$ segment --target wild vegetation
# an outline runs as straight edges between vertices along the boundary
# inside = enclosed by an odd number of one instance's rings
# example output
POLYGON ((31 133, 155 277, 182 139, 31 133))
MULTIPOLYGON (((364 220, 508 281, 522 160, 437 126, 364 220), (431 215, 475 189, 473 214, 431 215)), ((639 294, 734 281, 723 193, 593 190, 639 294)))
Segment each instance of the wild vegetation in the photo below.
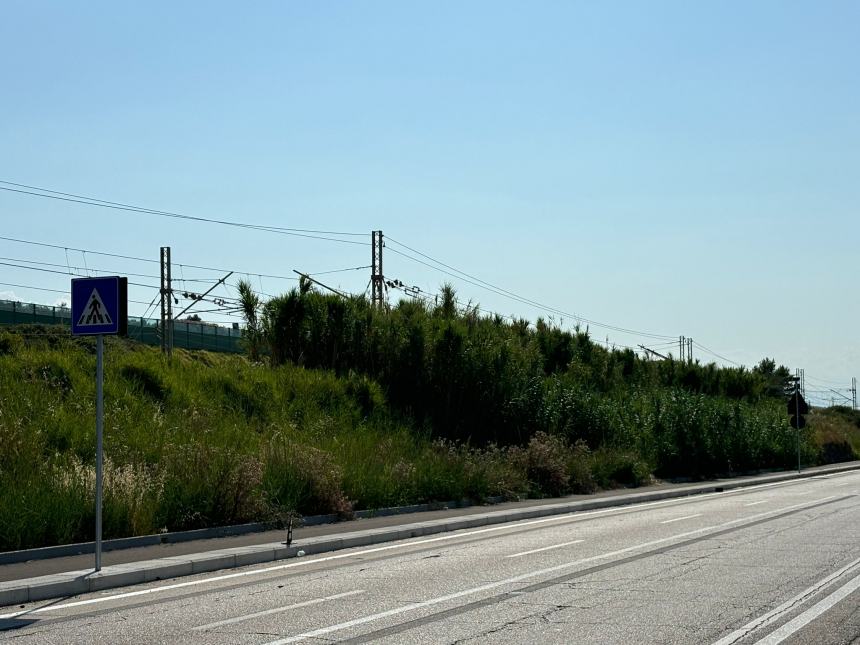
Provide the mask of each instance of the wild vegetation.
MULTIPOLYGON (((795 432, 788 427, 783 395, 787 371, 768 359, 752 370, 639 359, 632 351, 608 349, 592 342, 586 329, 569 333, 544 320, 535 325, 482 316, 476 308, 458 312, 454 292, 447 288, 440 303, 402 302, 385 311, 373 310, 364 299, 348 300, 316 293, 304 282, 300 288, 266 303, 250 300, 245 289, 248 357, 179 351, 167 362, 155 349, 124 339, 107 339, 105 384, 105 537, 113 537, 255 521, 278 521, 286 512, 350 514, 355 509, 468 498, 548 496, 650 482, 652 477, 693 477, 790 466, 796 461, 795 432)), ((0 332, 0 549, 5 550, 91 539, 94 513, 94 343, 56 328, 19 327, 0 332)), ((804 463, 853 458, 860 449, 860 427, 855 416, 816 412, 801 444, 804 463)))

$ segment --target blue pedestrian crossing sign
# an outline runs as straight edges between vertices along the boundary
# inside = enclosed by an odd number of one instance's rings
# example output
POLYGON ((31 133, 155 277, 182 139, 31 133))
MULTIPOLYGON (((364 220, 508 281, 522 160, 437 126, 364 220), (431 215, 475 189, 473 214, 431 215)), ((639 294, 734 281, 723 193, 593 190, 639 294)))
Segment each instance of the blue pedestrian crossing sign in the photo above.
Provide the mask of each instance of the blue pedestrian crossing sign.
POLYGON ((71 279, 71 318, 73 335, 97 335, 101 334, 122 335, 127 334, 127 278, 111 276, 107 277, 83 278, 71 279))

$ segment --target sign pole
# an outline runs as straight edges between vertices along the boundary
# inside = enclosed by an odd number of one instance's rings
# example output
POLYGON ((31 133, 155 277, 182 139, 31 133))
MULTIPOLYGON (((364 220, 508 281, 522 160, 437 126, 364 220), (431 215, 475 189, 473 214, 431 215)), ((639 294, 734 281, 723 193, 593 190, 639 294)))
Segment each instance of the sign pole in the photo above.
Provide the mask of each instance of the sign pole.
POLYGON ((75 336, 96 336, 97 355, 96 360, 96 452, 95 495, 95 571, 99 572, 102 567, 103 455, 103 415, 104 347, 104 334, 127 336, 128 313, 127 308, 127 278, 116 276, 105 276, 88 278, 73 278, 71 282, 71 333, 75 336))
POLYGON ((95 571, 101 571, 102 539, 102 520, 103 466, 103 372, 104 334, 97 334, 96 393, 96 486, 95 497, 96 511, 95 520, 95 571))

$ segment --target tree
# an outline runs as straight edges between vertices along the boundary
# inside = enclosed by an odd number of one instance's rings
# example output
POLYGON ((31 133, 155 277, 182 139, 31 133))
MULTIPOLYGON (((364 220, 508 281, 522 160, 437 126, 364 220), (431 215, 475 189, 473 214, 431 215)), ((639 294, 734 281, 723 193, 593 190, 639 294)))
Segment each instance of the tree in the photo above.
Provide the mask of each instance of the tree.
POLYGON ((250 358, 255 361, 259 359, 259 354, 262 337, 258 315, 258 311, 261 303, 260 299, 253 290, 250 282, 244 279, 240 279, 237 285, 239 295, 240 305, 246 325, 244 336, 246 341, 250 358))

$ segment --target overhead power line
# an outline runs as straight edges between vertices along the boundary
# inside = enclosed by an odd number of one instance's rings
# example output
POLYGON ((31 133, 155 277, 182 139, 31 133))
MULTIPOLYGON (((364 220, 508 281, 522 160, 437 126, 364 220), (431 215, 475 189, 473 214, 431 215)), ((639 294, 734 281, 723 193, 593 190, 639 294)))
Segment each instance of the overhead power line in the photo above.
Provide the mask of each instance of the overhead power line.
MULTIPOLYGON (((60 271, 52 269, 48 269, 37 267, 21 265, 0 261, 0 266, 7 266, 20 269, 30 270, 66 276, 71 275, 66 271, 60 271)), ((137 286, 154 289, 160 288, 156 285, 140 283, 129 281, 129 285, 137 286)), ((75 277, 88 277, 86 276, 81 276, 75 273, 75 277)))
MULTIPOLYGON (((93 267, 83 267, 66 264, 54 263, 16 258, 4 257, 0 257, 0 260, 12 262, 20 262, 37 265, 63 268, 67 268, 67 273, 72 271, 99 272, 107 274, 120 274, 127 276, 158 279, 160 276, 124 271, 118 271, 114 269, 99 268, 93 267)), ((181 281, 201 283, 209 283, 212 279, 190 278, 182 278, 181 281)))
POLYGON ((21 284, 0 282, 0 286, 29 289, 34 290, 64 294, 70 294, 69 290, 50 289, 50 288, 39 287, 31 285, 25 285, 21 284))
MULTIPOLYGON (((0 240, 10 241, 23 244, 83 253, 149 263, 159 264, 159 260, 149 258, 145 258, 122 254, 98 251, 49 243, 10 237, 0 236, 0 240)), ((271 274, 235 269, 188 264, 183 264, 177 263, 177 266, 202 270, 224 273, 230 271, 237 273, 265 278, 295 281, 295 276, 291 276, 271 274)))
POLYGON ((332 235, 347 236, 365 236, 365 233, 282 227, 270 225, 252 224, 229 220, 188 215, 175 212, 148 208, 70 193, 14 182, 0 180, 0 189, 9 192, 86 205, 109 209, 141 213, 182 220, 208 223, 299 237, 366 246, 368 243, 355 240, 347 240, 331 237, 332 235))
POLYGON ((844 385, 844 381, 835 381, 827 379, 822 379, 818 377, 808 376, 808 374, 805 378, 812 381, 825 385, 829 385, 840 386, 844 385))
MULTIPOLYGON (((13 287, 34 290, 62 294, 70 296, 70 290, 65 290, 53 289, 28 285, 0 282, 0 286, 13 287)), ((137 304, 147 304, 146 302, 129 299, 129 302, 137 304)), ((51 305, 38 305, 41 306, 53 306, 51 305)))
POLYGON ((362 270, 372 268, 371 265, 364 265, 366 266, 352 267, 325 271, 317 272, 311 272, 306 275, 314 276, 330 274, 358 270, 362 270))
POLYGON ((694 341, 694 344, 702 350, 716 357, 733 365, 737 367, 741 367, 740 364, 717 353, 704 346, 700 343, 698 341, 694 341))
POLYGON ((434 266, 410 255, 390 247, 388 250, 430 268, 483 289, 521 303, 530 305, 551 313, 571 318, 579 322, 621 333, 650 338, 671 340, 674 336, 640 331, 609 324, 586 318, 580 315, 568 312, 525 297, 488 282, 436 259, 388 236, 387 240, 408 250, 438 265, 434 266), (444 269, 450 269, 453 273, 444 269))

